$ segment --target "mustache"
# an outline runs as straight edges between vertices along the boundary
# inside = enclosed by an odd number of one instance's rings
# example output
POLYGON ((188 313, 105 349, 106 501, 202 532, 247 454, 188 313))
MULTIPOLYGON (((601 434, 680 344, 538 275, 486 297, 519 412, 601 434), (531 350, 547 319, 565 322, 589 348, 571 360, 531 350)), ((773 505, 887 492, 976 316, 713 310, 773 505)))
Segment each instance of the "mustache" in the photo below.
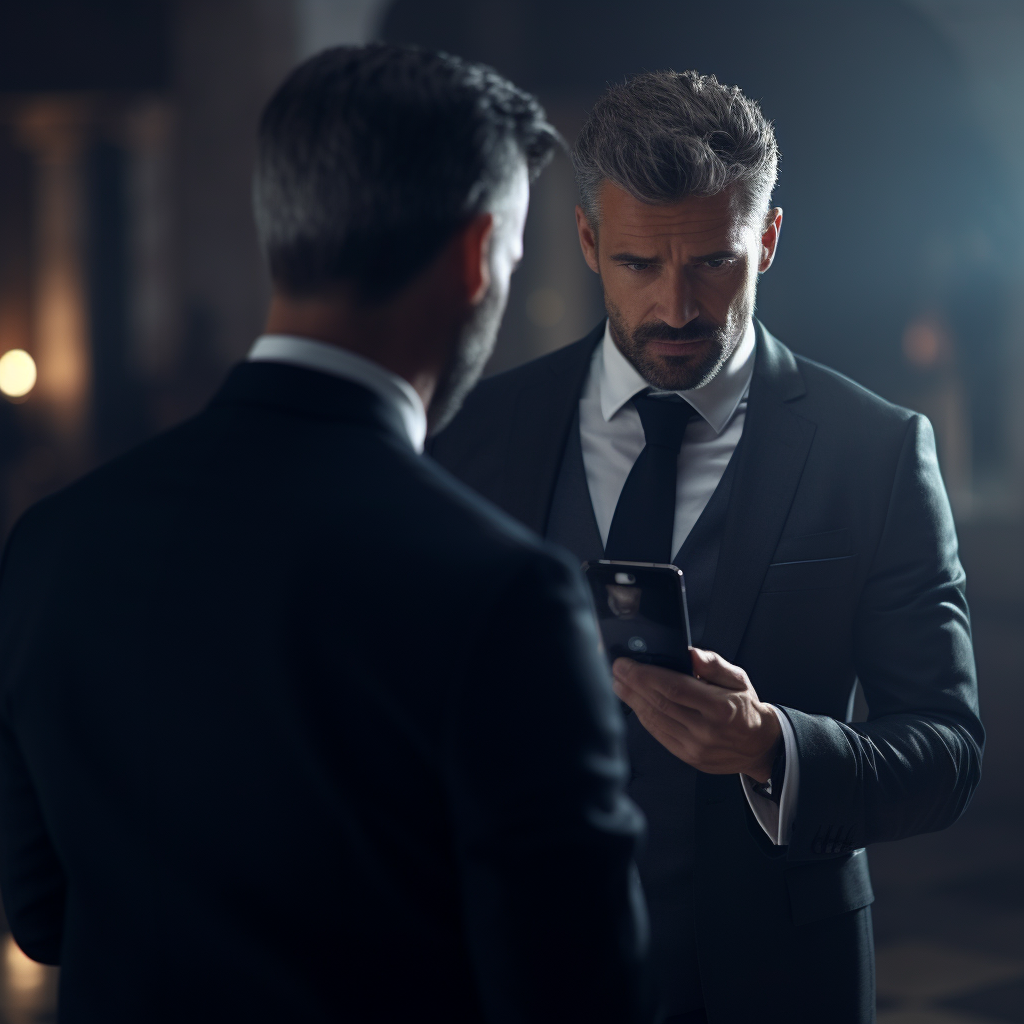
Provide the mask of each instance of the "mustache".
POLYGON ((674 328, 661 321, 650 321, 642 323, 634 330, 632 339, 635 344, 641 344, 652 341, 690 342, 704 340, 719 340, 724 332, 722 326, 709 320, 699 317, 680 328, 674 328))

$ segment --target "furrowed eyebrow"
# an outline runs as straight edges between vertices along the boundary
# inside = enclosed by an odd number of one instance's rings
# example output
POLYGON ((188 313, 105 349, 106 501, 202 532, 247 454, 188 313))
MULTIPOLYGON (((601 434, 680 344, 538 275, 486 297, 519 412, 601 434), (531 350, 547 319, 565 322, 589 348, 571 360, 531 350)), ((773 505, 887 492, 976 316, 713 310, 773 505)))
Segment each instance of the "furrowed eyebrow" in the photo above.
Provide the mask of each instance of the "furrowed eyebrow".
POLYGON ((626 263, 655 264, 661 261, 656 257, 646 257, 631 253, 617 253, 610 256, 611 261, 626 263))
POLYGON ((730 250, 724 250, 701 256, 694 257, 692 262, 704 262, 721 259, 734 259, 739 257, 741 253, 730 250))
MULTIPOLYGON (((633 253, 624 252, 612 254, 609 258, 614 262, 656 265, 662 262, 660 258, 643 256, 633 253)), ((721 259, 736 259, 742 254, 733 250, 723 250, 694 257, 689 262, 700 263, 721 259)))

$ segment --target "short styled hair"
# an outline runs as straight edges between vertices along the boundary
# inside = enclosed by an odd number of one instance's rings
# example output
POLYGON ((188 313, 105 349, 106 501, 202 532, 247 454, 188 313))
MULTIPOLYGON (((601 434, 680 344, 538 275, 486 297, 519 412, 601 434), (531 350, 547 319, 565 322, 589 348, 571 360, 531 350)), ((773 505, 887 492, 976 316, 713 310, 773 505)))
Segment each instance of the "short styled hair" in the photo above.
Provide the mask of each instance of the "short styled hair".
POLYGON ((596 104, 582 127, 572 154, 582 209, 594 227, 600 221, 599 196, 602 183, 607 179, 641 202, 664 205, 692 196, 711 196, 733 187, 746 215, 766 213, 778 170, 778 151, 772 125, 765 119, 757 103, 745 96, 738 87, 721 85, 715 76, 689 72, 660 71, 640 74, 610 88, 596 104))
POLYGON ((368 301, 382 301, 409 283, 471 218, 486 210, 524 160, 532 180, 548 161, 559 139, 536 99, 486 67, 443 54, 384 44, 334 48, 314 56, 292 72, 267 104, 260 123, 253 192, 256 226, 275 285, 293 296, 316 294, 348 282, 368 301))

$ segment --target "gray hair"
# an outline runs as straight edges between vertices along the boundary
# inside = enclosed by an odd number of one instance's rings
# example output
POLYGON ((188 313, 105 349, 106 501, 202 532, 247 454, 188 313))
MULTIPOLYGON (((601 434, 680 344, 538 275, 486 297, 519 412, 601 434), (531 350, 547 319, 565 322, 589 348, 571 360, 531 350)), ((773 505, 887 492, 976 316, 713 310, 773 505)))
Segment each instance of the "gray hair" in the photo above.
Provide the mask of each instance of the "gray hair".
POLYGON ((532 179, 547 163, 560 139, 536 99, 486 67, 443 54, 379 43, 361 47, 339 47, 323 51, 295 69, 270 100, 261 118, 253 191, 256 224, 275 286, 292 295, 314 295, 349 281, 367 301, 384 301, 411 281, 467 221, 503 194, 517 167, 524 162, 532 179))
POLYGON ((766 120, 756 102, 746 97, 737 86, 724 86, 712 75, 702 75, 693 70, 680 73, 670 71, 648 72, 611 87, 596 104, 582 128, 572 154, 581 205, 592 226, 599 225, 599 192, 606 179, 640 201, 652 204, 669 204, 690 196, 711 196, 733 187, 746 215, 765 213, 777 178, 779 156, 772 124, 766 120))

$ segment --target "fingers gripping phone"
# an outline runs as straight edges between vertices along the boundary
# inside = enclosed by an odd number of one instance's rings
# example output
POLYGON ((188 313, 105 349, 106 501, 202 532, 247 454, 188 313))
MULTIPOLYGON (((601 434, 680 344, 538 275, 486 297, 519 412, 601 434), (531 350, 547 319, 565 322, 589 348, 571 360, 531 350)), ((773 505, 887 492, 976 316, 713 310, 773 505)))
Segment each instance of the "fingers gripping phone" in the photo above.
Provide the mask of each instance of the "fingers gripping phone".
POLYGON ((683 572, 676 566, 669 564, 603 560, 583 563, 583 570, 590 586, 606 651, 610 661, 622 656, 692 675, 692 664, 689 652, 691 642, 683 572))

